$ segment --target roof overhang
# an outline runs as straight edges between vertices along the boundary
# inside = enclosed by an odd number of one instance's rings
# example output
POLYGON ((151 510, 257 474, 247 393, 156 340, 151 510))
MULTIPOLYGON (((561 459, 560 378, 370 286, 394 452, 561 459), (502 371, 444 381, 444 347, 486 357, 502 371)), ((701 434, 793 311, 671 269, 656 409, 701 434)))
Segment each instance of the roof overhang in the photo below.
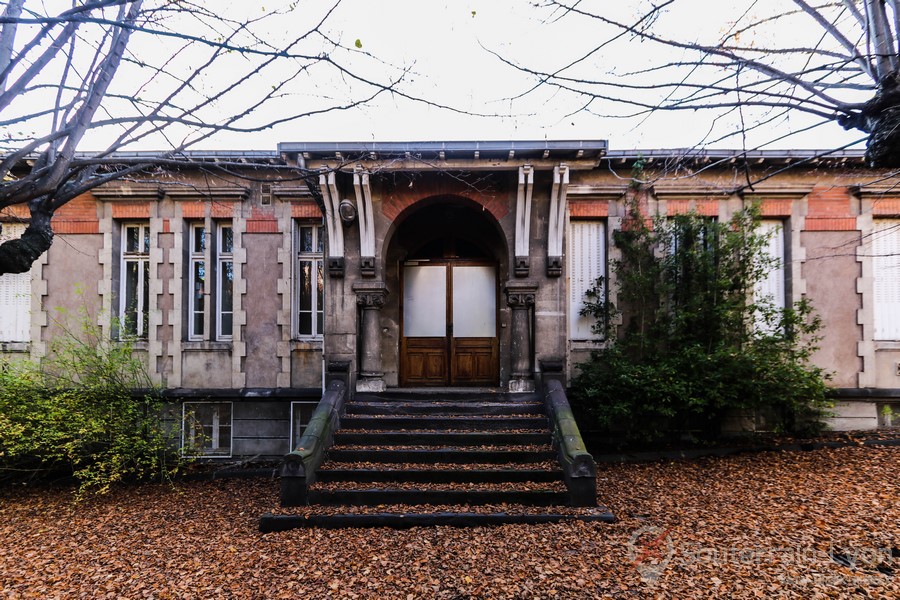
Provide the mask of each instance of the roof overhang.
POLYGON ((372 171, 490 170, 515 170, 524 165, 529 165, 536 169, 550 169, 564 162, 571 170, 592 169, 597 167, 607 151, 606 140, 556 141, 538 141, 354 142, 287 142, 278 144, 278 150, 289 163, 312 169, 327 169, 350 170, 361 168, 372 171))
POLYGON ((737 164, 750 166, 761 165, 773 165, 844 166, 865 167, 865 149, 800 149, 752 150, 683 148, 681 149, 649 149, 611 150, 606 153, 605 160, 612 164, 631 164, 639 160, 646 166, 654 166, 680 164, 696 166, 711 165, 719 165, 726 167, 737 164))

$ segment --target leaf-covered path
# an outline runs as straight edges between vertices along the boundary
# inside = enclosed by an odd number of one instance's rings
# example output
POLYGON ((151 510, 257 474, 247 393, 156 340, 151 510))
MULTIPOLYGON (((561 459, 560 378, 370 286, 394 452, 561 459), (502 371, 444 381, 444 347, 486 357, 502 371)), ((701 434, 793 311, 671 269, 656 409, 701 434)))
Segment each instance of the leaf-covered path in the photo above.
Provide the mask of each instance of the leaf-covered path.
POLYGON ((900 597, 900 446, 760 454, 679 462, 602 466, 598 478, 600 499, 620 518, 617 524, 586 523, 465 529, 442 528, 345 530, 303 530, 261 535, 257 528, 260 513, 277 510, 277 483, 267 479, 233 480, 126 488, 76 506, 67 491, 8 490, 0 494, 0 595, 11 598, 336 598, 668 598, 731 597, 735 598, 900 597))

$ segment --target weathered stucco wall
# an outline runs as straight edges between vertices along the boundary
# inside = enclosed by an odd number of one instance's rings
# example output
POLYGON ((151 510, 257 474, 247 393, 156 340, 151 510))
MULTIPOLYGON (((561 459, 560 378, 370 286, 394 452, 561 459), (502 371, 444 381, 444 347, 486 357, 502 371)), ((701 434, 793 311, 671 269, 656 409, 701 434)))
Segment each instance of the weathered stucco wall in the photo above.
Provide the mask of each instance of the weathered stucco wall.
POLYGON ((245 266, 245 277, 247 282, 245 299, 247 314, 247 323, 244 329, 244 339, 247 345, 247 353, 244 363, 248 387, 277 387, 277 374, 282 366, 276 352, 281 335, 276 316, 281 307, 281 298, 273 291, 277 289, 277 281, 282 276, 281 267, 277 261, 277 252, 282 243, 280 234, 253 234, 244 236, 244 242, 247 247, 247 262, 245 266))
POLYGON ((856 283, 860 267, 853 252, 844 252, 842 248, 856 248, 860 235, 856 232, 804 232, 801 237, 806 253, 806 260, 803 265, 803 272, 806 282, 807 296, 824 323, 820 348, 813 357, 813 362, 826 370, 834 373, 833 385, 840 387, 857 387, 857 373, 863 364, 857 353, 857 343, 860 339, 861 329, 856 322, 857 311, 861 306, 860 298, 856 291, 856 283))
POLYGON ((81 311, 86 311, 90 324, 95 325, 102 319, 111 319, 110 315, 101 316, 101 304, 97 283, 103 280, 103 270, 98 261, 98 255, 103 242, 101 235, 57 235, 48 253, 47 263, 43 270, 44 279, 47 283, 47 293, 42 302, 44 311, 47 313, 48 325, 43 331, 43 341, 49 341, 60 332, 58 328, 62 325, 75 332, 80 332, 83 317, 81 311))

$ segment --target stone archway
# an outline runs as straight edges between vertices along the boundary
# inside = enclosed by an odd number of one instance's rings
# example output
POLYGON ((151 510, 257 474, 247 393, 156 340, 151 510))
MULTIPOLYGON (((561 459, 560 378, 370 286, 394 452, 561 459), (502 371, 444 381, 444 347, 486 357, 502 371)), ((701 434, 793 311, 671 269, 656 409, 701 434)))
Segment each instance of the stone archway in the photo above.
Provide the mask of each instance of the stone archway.
POLYGON ((499 386, 504 378, 501 369, 507 349, 506 330, 502 325, 507 308, 500 301, 499 286, 509 278, 509 250, 501 225, 478 203, 460 196, 436 196, 421 200, 398 215, 384 244, 384 264, 385 282, 392 291, 382 315, 391 321, 394 335, 386 335, 382 346, 387 384, 408 387, 431 386, 499 386))

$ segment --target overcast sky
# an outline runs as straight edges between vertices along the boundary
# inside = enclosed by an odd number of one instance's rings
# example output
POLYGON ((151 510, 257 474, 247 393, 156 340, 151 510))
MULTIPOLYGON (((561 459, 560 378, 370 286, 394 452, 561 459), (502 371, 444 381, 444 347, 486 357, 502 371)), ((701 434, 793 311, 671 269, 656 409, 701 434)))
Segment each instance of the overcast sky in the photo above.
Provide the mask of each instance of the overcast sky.
MULTIPOLYGON (((615 118, 608 115, 622 113, 624 109, 594 105, 596 114, 578 110, 585 99, 541 89, 523 99, 509 100, 534 86, 535 80, 502 63, 489 50, 525 65, 556 70, 610 34, 593 21, 572 16, 561 18, 527 0, 389 1, 344 0, 329 25, 347 43, 359 39, 364 49, 395 66, 412 67, 414 71, 404 88, 426 99, 443 102, 467 111, 500 115, 493 117, 476 117, 437 110, 384 96, 374 105, 356 111, 313 120, 277 131, 276 140, 337 140, 564 139, 608 139, 612 148, 656 148, 692 146, 704 137, 714 116, 709 113, 660 113, 647 118, 615 118)), ((752 5, 759 14, 785 6, 784 2, 765 0, 755 2, 679 0, 667 16, 667 26, 694 39, 717 37, 731 19, 752 5)), ((639 68, 655 61, 647 44, 624 41, 598 56, 593 68, 603 69, 606 64, 639 68)), ((816 129, 807 135, 787 139, 773 147, 826 147, 842 145, 861 137, 834 124, 816 129)), ((632 18, 649 3, 642 0, 624 0, 617 2, 581 2, 582 8, 603 10, 623 19, 632 18)), ((749 146, 761 145, 792 127, 800 129, 810 122, 798 114, 750 137, 749 146)), ((805 19, 809 31, 771 31, 772 39, 787 35, 793 41, 822 35, 811 19, 805 19)), ((724 146, 740 147, 741 138, 731 138, 724 146)), ((734 121, 719 126, 735 128, 734 121)))
MULTIPOLYGON (((606 139, 612 149, 692 147, 707 137, 713 124, 722 132, 736 129, 735 119, 714 120, 715 114, 683 112, 624 118, 625 107, 596 102, 589 110, 580 110, 585 98, 544 88, 532 89, 536 80, 503 63, 493 52, 520 64, 543 70, 557 70, 613 34, 591 19, 557 15, 529 0, 343 0, 326 22, 323 32, 352 50, 337 56, 342 63, 371 79, 384 82, 407 70, 398 87, 406 94, 459 110, 443 110, 386 93, 361 108, 304 118, 256 133, 222 134, 203 142, 199 148, 274 150, 279 141, 337 141, 606 139)), ((692 40, 715 40, 736 16, 753 9, 761 16, 786 4, 778 0, 737 1, 678 0, 660 22, 666 28, 692 40)), ((265 116, 288 115, 314 107, 343 102, 371 91, 315 68, 295 82, 291 92, 265 109, 265 116)), ((807 127, 810 121, 795 113, 744 139, 734 137, 720 143, 719 147, 822 148, 841 146, 861 137, 832 124, 765 146, 789 130, 807 127)), ((640 70, 659 60, 659 48, 624 38, 597 54, 576 75, 603 75, 613 69, 640 70)), ((319 19, 336 0, 305 0, 291 14, 269 21, 263 33, 274 41, 290 40, 319 19)), ((583 0, 579 6, 630 21, 648 6, 650 0, 583 0)), ((262 3, 243 0, 209 0, 205 4, 232 17, 256 16, 288 2, 284 0, 262 3)), ((165 57, 178 41, 135 35, 129 48, 140 61, 165 57)), ((815 43, 822 33, 809 18, 788 29, 772 30, 765 44, 782 37, 815 43)), ((272 86, 266 75, 244 85, 242 95, 216 104, 221 115, 248 103, 254 90, 272 86)), ((154 84, 133 92, 146 73, 133 77, 124 67, 113 87, 123 95, 154 93, 154 84)), ((228 79, 242 59, 233 55, 221 60, 221 70, 207 77, 228 79)), ((179 54, 166 66, 190 71, 199 59, 187 53, 179 54)), ((102 148, 109 138, 95 133, 82 143, 81 148, 102 148)), ((135 149, 161 149, 168 140, 159 137, 146 140, 135 149)), ((307 52, 322 51, 308 45, 307 52)))

